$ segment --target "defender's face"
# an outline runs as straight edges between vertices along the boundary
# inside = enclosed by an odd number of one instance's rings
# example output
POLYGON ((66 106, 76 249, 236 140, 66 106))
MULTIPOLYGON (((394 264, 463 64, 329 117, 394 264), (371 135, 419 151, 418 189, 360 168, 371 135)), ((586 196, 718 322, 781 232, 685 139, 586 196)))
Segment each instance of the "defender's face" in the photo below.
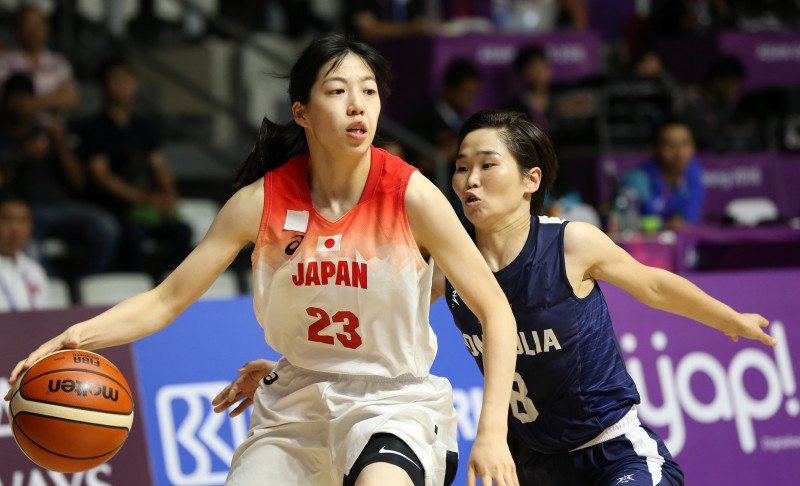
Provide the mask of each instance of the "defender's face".
POLYGON ((522 176, 515 158, 509 151, 496 129, 486 128, 476 130, 468 134, 462 142, 456 162, 455 172, 452 181, 452 185, 462 204, 466 216, 475 226, 514 214, 530 212, 530 196, 538 186, 532 186, 531 179, 522 176))

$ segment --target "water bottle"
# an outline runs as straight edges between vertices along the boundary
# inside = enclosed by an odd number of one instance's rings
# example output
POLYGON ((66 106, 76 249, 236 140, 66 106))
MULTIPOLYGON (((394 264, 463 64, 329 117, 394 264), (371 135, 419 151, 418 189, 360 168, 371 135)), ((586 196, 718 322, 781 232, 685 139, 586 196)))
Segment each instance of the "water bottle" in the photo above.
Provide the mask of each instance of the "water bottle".
POLYGON ((620 212, 620 231, 624 237, 631 237, 639 233, 641 229, 640 222, 640 210, 637 191, 633 188, 628 187, 621 190, 620 194, 617 198, 617 206, 620 212))

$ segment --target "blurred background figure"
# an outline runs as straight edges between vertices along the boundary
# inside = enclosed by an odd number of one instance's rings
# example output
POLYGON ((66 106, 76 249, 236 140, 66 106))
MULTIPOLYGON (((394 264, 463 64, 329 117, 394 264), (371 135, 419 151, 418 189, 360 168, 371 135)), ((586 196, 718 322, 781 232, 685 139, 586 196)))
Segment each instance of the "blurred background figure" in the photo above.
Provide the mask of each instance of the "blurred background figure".
MULTIPOLYGON (((457 135, 463 122, 471 113, 470 109, 480 93, 481 85, 481 76, 477 68, 469 59, 455 59, 448 66, 444 75, 444 82, 438 98, 426 101, 409 120, 408 125, 411 130, 435 146, 440 153, 450 162, 454 161, 457 154, 457 135)), ((429 179, 433 180, 434 168, 430 159, 423 158, 417 164, 420 169, 429 179)))
POLYGON ((105 60, 100 67, 98 77, 104 101, 104 109, 85 124, 82 151, 86 160, 96 199, 101 204, 115 213, 122 227, 122 234, 119 253, 121 268, 131 271, 150 271, 157 276, 175 267, 191 250, 191 231, 189 226, 177 219, 176 207, 179 197, 175 182, 154 127, 150 122, 132 112, 138 88, 137 79, 128 62, 122 58, 115 57, 105 60), (150 238, 158 242, 161 251, 155 262, 146 262, 145 246, 150 238))
POLYGON ((412 35, 418 35, 433 32, 437 27, 436 13, 426 11, 426 2, 422 0, 345 0, 343 8, 343 24, 346 33, 353 35, 359 39, 369 43, 373 43, 383 40, 412 35))
MULTIPOLYGON (((414 114, 408 122, 409 128, 418 135, 432 144, 448 163, 448 182, 452 176, 458 148, 457 141, 459 131, 464 120, 472 114, 471 108, 480 94, 481 86, 481 75, 472 61, 465 59, 455 59, 448 66, 444 75, 443 86, 438 98, 424 103, 414 114)), ((435 180, 435 169, 434 162, 430 157, 420 156, 414 163, 429 180, 435 180)), ((472 226, 464 214, 460 201, 448 184, 445 192, 462 223, 467 227, 472 226)))
POLYGON ((513 68, 521 90, 506 103, 505 108, 525 114, 541 129, 549 133, 550 126, 549 119, 551 115, 551 104, 550 89, 552 78, 552 69, 546 53, 543 47, 536 45, 530 45, 520 49, 513 61, 513 68))
POLYGON ((48 277, 39 263, 24 253, 32 234, 33 223, 29 204, 11 192, 0 190, 0 312, 26 311, 47 308, 49 304, 48 295, 48 277))
POLYGON ((630 72, 631 76, 639 78, 659 78, 668 77, 668 73, 658 52, 653 49, 647 49, 639 52, 632 58, 630 65, 630 72))
POLYGON ((641 216, 650 220, 645 225, 648 230, 661 229, 676 229, 698 224, 701 217, 705 193, 702 177, 702 166, 695 156, 695 145, 690 127, 684 121, 673 119, 665 122, 656 129, 653 138, 652 157, 639 166, 629 171, 624 175, 622 183, 623 193, 629 188, 633 191, 627 193, 635 198, 641 216))
POLYGON ((47 119, 52 119, 53 116, 69 112, 77 107, 79 100, 77 85, 69 61, 61 55, 51 52, 47 47, 49 32, 48 22, 41 10, 33 5, 27 5, 20 8, 16 15, 16 47, 0 52, 0 83, 15 73, 27 73, 33 80, 35 91, 33 110, 47 119))
POLYGON ((756 114, 741 103, 742 99, 741 87, 746 75, 745 67, 738 58, 731 56, 722 56, 715 59, 710 66, 702 84, 696 89, 687 89, 682 112, 682 116, 689 124, 695 136, 698 148, 702 150, 726 151, 748 150, 761 148, 763 144, 756 114))
POLYGON ((67 144, 64 122, 52 119, 46 126, 36 117, 37 105, 32 79, 22 74, 15 74, 5 81, 0 102, 0 174, 0 185, 12 188, 32 206, 36 242, 40 243, 49 238, 57 238, 69 244, 69 261, 66 268, 55 268, 55 264, 42 255, 43 261, 51 274, 58 274, 66 278, 108 271, 114 258, 119 235, 119 226, 111 214, 99 207, 81 200, 86 188, 85 172, 76 156, 67 144))

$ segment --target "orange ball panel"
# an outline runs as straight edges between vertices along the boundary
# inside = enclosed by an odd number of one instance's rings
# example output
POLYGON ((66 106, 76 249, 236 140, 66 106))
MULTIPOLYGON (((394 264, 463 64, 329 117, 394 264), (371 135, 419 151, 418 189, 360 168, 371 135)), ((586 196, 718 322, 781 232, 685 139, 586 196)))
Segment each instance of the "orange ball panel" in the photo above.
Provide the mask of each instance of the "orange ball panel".
MULTIPOLYGON (((115 449, 102 455, 80 459, 57 453, 57 451, 44 449, 27 437, 22 431, 16 419, 13 424, 13 434, 21 450, 34 462, 44 468, 63 473, 71 473, 83 471, 93 468, 107 461, 117 453, 119 446, 115 449)), ((63 437, 69 440, 69 436, 64 435, 63 437)))
POLYGON ((67 421, 57 418, 21 413, 14 418, 15 424, 25 436, 42 448, 66 456, 82 459, 106 455, 118 449, 126 440, 128 433, 128 429, 67 421))

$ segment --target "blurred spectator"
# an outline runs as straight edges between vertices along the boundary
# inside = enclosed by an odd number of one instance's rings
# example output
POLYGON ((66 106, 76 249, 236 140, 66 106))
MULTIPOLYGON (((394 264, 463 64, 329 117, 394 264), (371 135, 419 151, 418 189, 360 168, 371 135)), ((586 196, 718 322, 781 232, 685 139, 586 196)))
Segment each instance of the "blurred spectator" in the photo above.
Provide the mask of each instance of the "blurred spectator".
MULTIPOLYGON (((409 120, 409 128, 435 146, 448 161, 454 161, 457 154, 457 135, 463 122, 470 114, 469 109, 476 100, 480 92, 481 84, 480 73, 472 62, 466 59, 455 59, 448 66, 444 75, 444 85, 438 99, 425 102, 409 120)), ((434 174, 433 162, 429 160, 420 160, 418 165, 423 174, 433 180, 434 174)))
POLYGON ((46 46, 49 34, 48 22, 43 13, 36 6, 28 5, 20 8, 16 17, 17 47, 0 52, 0 83, 15 73, 27 73, 33 78, 35 90, 33 109, 47 119, 52 119, 54 115, 74 109, 78 104, 78 91, 70 63, 63 56, 50 52, 46 46))
POLYGON ((28 244, 32 233, 32 220, 30 207, 24 200, 9 193, 0 193, 0 312, 29 311, 48 307, 48 280, 44 269, 33 259, 26 255, 23 251, 28 244))
POLYGON ((652 158, 646 161, 640 166, 629 171, 624 175, 622 183, 623 188, 633 188, 638 198, 639 212, 642 217, 654 216, 660 219, 660 226, 666 229, 675 229, 690 225, 695 225, 699 222, 705 195, 705 190, 702 179, 702 166, 695 156, 695 147, 690 127, 684 121, 673 119, 665 122, 654 133, 652 158))
POLYGON ((514 71, 522 90, 506 103, 505 108, 526 114, 539 128, 547 132, 550 128, 551 104, 550 90, 552 75, 552 69, 546 53, 543 47, 534 45, 521 48, 515 58, 513 64, 514 71))
POLYGON ((77 199, 85 187, 85 173, 77 158, 67 145, 64 124, 60 120, 44 125, 36 118, 34 90, 32 80, 24 74, 15 74, 6 80, 0 102, 0 174, 0 185, 12 187, 32 206, 36 242, 55 236, 71 245, 75 268, 71 269, 75 276, 107 271, 114 257, 120 228, 111 214, 100 208, 77 199))
POLYGON ((661 34, 671 35, 680 34, 693 34, 723 28, 735 27, 735 18, 727 0, 662 0, 654 5, 653 17, 661 34))
POLYGON ((626 72, 622 75, 611 78, 605 83, 604 90, 606 101, 604 113, 605 134, 610 145, 615 150, 626 150, 637 151, 649 147, 654 129, 673 115, 676 93, 676 89, 671 77, 665 69, 658 53, 653 50, 643 50, 633 58, 626 72))
POLYGON ((631 63, 630 74, 635 77, 640 78, 664 78, 669 77, 662 60, 661 56, 653 49, 647 49, 639 52, 632 58, 631 63))
POLYGON ((104 109, 87 123, 83 137, 83 151, 98 201, 115 213, 122 225, 122 237, 120 247, 120 264, 124 269, 134 271, 151 271, 158 276, 165 271, 175 268, 190 251, 191 231, 187 224, 177 220, 176 207, 179 197, 174 179, 153 126, 146 120, 132 114, 132 106, 137 94, 138 82, 128 62, 120 58, 105 60, 99 71, 99 80, 104 100, 104 109), (157 240, 163 249, 162 258, 151 266, 146 264, 144 248, 148 237, 157 240))
POLYGON ((687 90, 681 113, 693 131, 699 149, 721 151, 754 149, 763 148, 762 136, 755 114, 741 106, 741 86, 746 74, 745 66, 734 56, 723 56, 712 62, 702 84, 698 90, 687 90))
POLYGON ((589 28, 589 0, 559 0, 561 10, 558 22, 558 26, 564 28, 569 28, 577 30, 583 30, 589 28))
POLYGON ((346 32, 366 42, 372 43, 387 39, 427 33, 435 29, 432 19, 425 10, 426 2, 422 0, 344 0, 343 23, 346 32))

